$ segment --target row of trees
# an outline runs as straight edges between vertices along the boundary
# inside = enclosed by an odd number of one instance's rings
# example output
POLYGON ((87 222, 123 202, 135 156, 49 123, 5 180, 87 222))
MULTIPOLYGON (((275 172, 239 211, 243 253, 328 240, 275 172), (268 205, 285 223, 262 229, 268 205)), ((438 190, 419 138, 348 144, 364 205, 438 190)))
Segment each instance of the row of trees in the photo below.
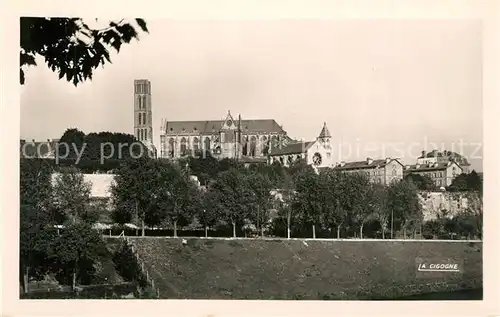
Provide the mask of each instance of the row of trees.
MULTIPOLYGON (((423 218, 416 187, 410 181, 402 181, 386 186, 371 183, 365 176, 358 174, 342 174, 329 169, 317 175, 312 168, 301 162, 289 168, 285 168, 279 165, 257 165, 250 168, 244 168, 235 163, 226 170, 218 172, 213 179, 208 175, 202 190, 198 189, 189 176, 197 166, 193 164, 175 163, 163 160, 132 160, 116 171, 116 180, 112 190, 114 205, 112 219, 118 223, 136 222, 141 225, 143 234, 145 225, 167 227, 172 226, 176 235, 179 224, 185 226, 195 220, 206 227, 231 226, 234 237, 238 228, 255 228, 262 236, 273 220, 285 220, 289 238, 292 227, 301 228, 307 226, 312 229, 312 236, 316 238, 316 229, 336 232, 336 236, 340 238, 342 229, 358 228, 359 237, 363 237, 363 229, 368 222, 378 222, 383 238, 391 226, 395 230, 416 230, 422 223, 423 218)), ((211 164, 209 159, 199 159, 198 165, 211 164)))

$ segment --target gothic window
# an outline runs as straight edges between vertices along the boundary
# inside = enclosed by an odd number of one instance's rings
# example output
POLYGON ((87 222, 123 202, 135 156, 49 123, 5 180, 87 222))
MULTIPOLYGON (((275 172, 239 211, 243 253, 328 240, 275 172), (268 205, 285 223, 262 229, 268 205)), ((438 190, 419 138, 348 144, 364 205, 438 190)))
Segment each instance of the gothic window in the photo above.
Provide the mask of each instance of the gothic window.
POLYGON ((141 109, 142 108, 141 104, 143 104, 141 102, 142 100, 140 96, 136 97, 138 98, 138 108, 141 109))
POLYGON ((170 138, 169 141, 169 147, 170 157, 174 157, 175 152, 175 148, 174 144, 175 146, 174 138, 170 138))
POLYGON ((274 134, 271 138, 270 147, 272 153, 272 149, 276 148, 278 147, 278 143, 279 141, 277 136, 275 135, 274 134))
POLYGON ((252 136, 250 142, 250 156, 255 157, 256 153, 256 146, 257 140, 255 136, 252 136))
POLYGON ((210 138, 208 137, 206 137, 204 143, 204 150, 206 151, 210 151, 211 149, 210 138))
POLYGON ((138 113, 138 124, 140 125, 142 122, 142 113, 138 113))
POLYGON ((196 137, 194 137, 193 142, 193 149, 195 154, 197 154, 199 150, 199 139, 196 137))
POLYGON ((147 108, 146 104, 147 106, 146 97, 147 96, 142 96, 142 101, 143 99, 142 103, 143 109, 146 109, 147 108))
POLYGON ((249 155, 248 154, 248 136, 243 136, 242 139, 242 154, 245 156, 249 155))
POLYGON ((269 153, 269 149, 267 137, 265 136, 263 136, 261 140, 262 149, 262 153, 263 155, 267 155, 269 153))
POLYGON ((187 153, 187 141, 185 137, 183 137, 181 138, 180 147, 180 151, 181 155, 186 155, 187 153))
POLYGON ((140 133, 138 128, 136 131, 136 139, 139 140, 140 134, 139 136, 140 133))

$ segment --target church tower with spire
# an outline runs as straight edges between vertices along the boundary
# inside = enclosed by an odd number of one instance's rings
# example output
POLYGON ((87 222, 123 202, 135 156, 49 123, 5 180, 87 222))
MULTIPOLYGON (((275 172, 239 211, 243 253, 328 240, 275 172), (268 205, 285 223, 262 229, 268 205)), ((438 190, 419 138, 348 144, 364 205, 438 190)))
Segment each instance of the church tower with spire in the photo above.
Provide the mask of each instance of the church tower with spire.
POLYGON ((325 148, 326 149, 331 149, 331 145, 330 143, 331 139, 331 135, 327 127, 327 125, 325 121, 322 129, 317 139, 325 148))

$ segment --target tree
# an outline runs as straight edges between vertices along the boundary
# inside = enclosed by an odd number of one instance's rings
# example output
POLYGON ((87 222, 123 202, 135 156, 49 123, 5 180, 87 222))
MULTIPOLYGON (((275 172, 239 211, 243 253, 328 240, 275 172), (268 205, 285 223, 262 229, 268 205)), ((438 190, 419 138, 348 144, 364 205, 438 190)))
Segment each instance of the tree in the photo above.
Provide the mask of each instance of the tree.
POLYGON ((115 222, 122 224, 133 221, 140 222, 141 230, 141 235, 145 236, 145 225, 146 215, 149 214, 148 220, 155 221, 154 217, 151 217, 151 212, 155 210, 157 202, 156 200, 152 200, 153 196, 152 190, 155 189, 159 166, 162 162, 158 160, 153 160, 146 157, 136 159, 127 159, 116 172, 114 182, 111 189, 112 198, 114 205, 112 217, 115 222))
POLYGON ((63 134, 60 139, 58 143, 65 144, 65 146, 60 145, 57 149, 58 153, 57 152, 58 157, 63 158, 74 160, 78 158, 78 153, 81 153, 82 150, 84 150, 85 137, 85 133, 75 128, 68 128, 63 134))
POLYGON ((312 232, 313 238, 316 238, 316 227, 322 218, 323 205, 321 199, 323 186, 321 186, 319 177, 312 168, 305 168, 295 173, 294 181, 296 193, 294 196, 293 209, 299 216, 304 224, 310 224, 312 228, 312 232))
POLYGON ((374 205, 377 202, 374 202, 373 187, 370 183, 369 178, 363 174, 357 173, 353 173, 348 175, 347 176, 343 194, 350 200, 347 203, 349 207, 348 216, 353 223, 359 227, 360 238, 363 238, 363 230, 365 223, 371 219, 373 215, 374 205))
POLYGON ((280 190, 278 193, 279 197, 277 198, 279 203, 279 213, 286 218, 287 234, 287 238, 290 239, 291 235, 292 206, 294 200, 295 190, 295 185, 292 177, 289 173, 285 171, 283 179, 281 183, 280 190))
POLYGON ((248 207, 245 203, 245 196, 248 191, 245 187, 246 183, 244 181, 242 173, 233 168, 220 173, 214 183, 210 186, 208 194, 210 199, 211 213, 215 214, 221 220, 231 224, 233 229, 233 237, 236 237, 236 225, 243 225, 244 221, 248 214, 248 207))
POLYGON ((31 206, 39 210, 50 210, 52 189, 51 180, 53 169, 49 162, 43 159, 28 159, 22 158, 20 161, 20 204, 31 206))
POLYGON ((85 181, 83 174, 79 173, 75 167, 64 168, 60 173, 55 175, 53 185, 53 190, 52 194, 54 206, 63 219, 72 221, 73 223, 87 219, 90 204, 91 184, 85 181))
POLYGON ((210 155, 210 152, 206 151, 206 152, 198 157, 189 157, 187 162, 189 165, 192 173, 197 176, 201 184, 207 185, 210 180, 216 179, 219 169, 219 161, 215 158, 210 155))
POLYGON ((405 180, 410 181, 412 181, 419 190, 430 191, 437 189, 434 183, 431 178, 426 175, 414 174, 412 173, 405 176, 405 180))
POLYGON ((454 178, 447 190, 452 192, 463 191, 471 191, 482 192, 483 182, 481 178, 474 169, 471 173, 467 174, 463 173, 454 178))
POLYGON ((50 269, 50 261, 48 260, 46 242, 51 241, 55 238, 56 232, 49 229, 50 221, 50 217, 48 213, 29 205, 21 205, 20 212, 20 277, 24 292, 28 292, 28 284, 30 277, 37 279, 42 278, 50 269))
POLYGON ((28 292, 28 283, 30 275, 35 278, 41 278, 48 269, 48 263, 46 255, 46 251, 42 246, 44 237, 48 234, 47 227, 54 223, 51 206, 51 201, 52 189, 51 182, 52 168, 46 160, 38 159, 21 159, 20 162, 20 263, 20 280, 23 286, 24 291, 28 292))
POLYGON ((214 226, 217 222, 218 218, 216 212, 216 192, 212 191, 199 191, 199 195, 201 198, 201 205, 198 211, 198 218, 204 226, 205 232, 205 237, 208 237, 208 230, 210 226, 214 226))
POLYGON ((471 173, 467 174, 467 180, 466 178, 467 185, 467 189, 470 191, 475 191, 482 192, 483 182, 481 178, 475 170, 474 169, 471 173))
POLYGON ((468 179, 467 174, 460 174, 453 179, 451 184, 447 187, 447 191, 454 192, 462 191, 466 191, 468 190, 467 177, 468 179))
POLYGON ((415 228, 416 223, 421 224, 423 219, 422 208, 418 198, 417 189, 413 183, 403 180, 401 181, 392 183, 388 189, 388 201, 389 209, 393 214, 394 220, 398 221, 400 227, 403 231, 405 238, 406 236, 406 231, 412 224, 415 228))
POLYGON ((264 234, 264 225, 269 222, 270 218, 269 210, 271 206, 271 196, 270 192, 272 188, 271 183, 264 175, 256 173, 250 173, 249 175, 245 175, 243 179, 246 184, 244 185, 243 189, 245 190, 244 195, 245 203, 249 210, 249 220, 256 224, 256 228, 260 231, 262 237, 264 234))
POLYGON ((92 229, 91 225, 84 222, 68 225, 59 237, 53 242, 50 248, 52 252, 49 256, 59 263, 64 272, 65 277, 72 276, 71 283, 74 290, 76 284, 78 274, 83 277, 89 273, 81 269, 92 267, 92 265, 88 265, 94 263, 98 260, 100 252, 104 247, 104 243, 101 237, 97 231, 92 229))
POLYGON ((379 222, 382 232, 382 239, 385 239, 385 233, 388 228, 388 222, 391 215, 389 208, 388 199, 388 187, 378 184, 373 184, 372 187, 373 201, 372 210, 374 219, 375 219, 379 222))
POLYGON ((349 188, 348 183, 349 174, 341 173, 330 169, 320 172, 320 178, 322 178, 323 188, 322 202, 324 206, 324 210, 322 222, 325 227, 331 230, 336 229, 338 240, 340 237, 340 231, 343 225, 346 223, 349 209, 351 204, 351 200, 348 188, 349 188))
POLYGON ((109 22, 109 26, 103 29, 95 29, 88 26, 82 18, 54 18, 32 17, 21 17, 20 22, 20 82, 23 86, 25 82, 25 75, 23 67, 30 66, 36 66, 35 57, 39 56, 43 57, 48 67, 53 71, 59 73, 59 79, 65 78, 76 86, 87 79, 91 80, 95 69, 106 64, 106 62, 111 63, 110 54, 111 47, 118 53, 123 43, 130 43, 132 39, 139 39, 138 27, 144 32, 149 32, 145 20, 137 18, 132 21, 121 20, 109 22))
POLYGON ((162 165, 158 175, 158 179, 157 188, 159 192, 156 196, 160 205, 157 207, 165 211, 165 217, 169 222, 173 224, 174 230, 174 236, 177 237, 177 228, 178 222, 188 223, 192 221, 193 217, 202 207, 199 196, 198 189, 192 180, 190 180, 187 171, 183 172, 178 165, 167 163, 162 165))

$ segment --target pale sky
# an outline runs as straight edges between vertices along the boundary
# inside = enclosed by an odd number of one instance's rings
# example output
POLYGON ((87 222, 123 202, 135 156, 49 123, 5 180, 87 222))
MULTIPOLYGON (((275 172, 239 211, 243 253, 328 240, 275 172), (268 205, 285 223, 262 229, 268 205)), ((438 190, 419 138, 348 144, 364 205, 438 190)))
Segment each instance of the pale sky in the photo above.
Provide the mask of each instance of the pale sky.
POLYGON ((400 157, 407 164, 413 164, 422 149, 433 150, 432 142, 438 149, 447 148, 468 156, 474 169, 482 171, 482 38, 480 22, 469 20, 285 20, 240 21, 146 20, 151 33, 142 36, 140 41, 122 47, 121 53, 111 55, 112 63, 94 72, 94 80, 76 88, 70 83, 61 80, 38 59, 39 66, 29 69, 21 98, 21 138, 41 140, 60 137, 67 128, 75 127, 87 133, 105 131, 133 133, 133 79, 150 79, 152 86, 154 142, 159 147, 159 129, 162 117, 168 120, 210 120, 223 119, 229 109, 235 117, 239 114, 245 119, 274 119, 294 138, 315 139, 325 121, 331 133, 333 146, 342 143, 352 148, 350 156, 344 146, 342 159, 348 161, 364 159, 368 156, 375 158, 400 157))

